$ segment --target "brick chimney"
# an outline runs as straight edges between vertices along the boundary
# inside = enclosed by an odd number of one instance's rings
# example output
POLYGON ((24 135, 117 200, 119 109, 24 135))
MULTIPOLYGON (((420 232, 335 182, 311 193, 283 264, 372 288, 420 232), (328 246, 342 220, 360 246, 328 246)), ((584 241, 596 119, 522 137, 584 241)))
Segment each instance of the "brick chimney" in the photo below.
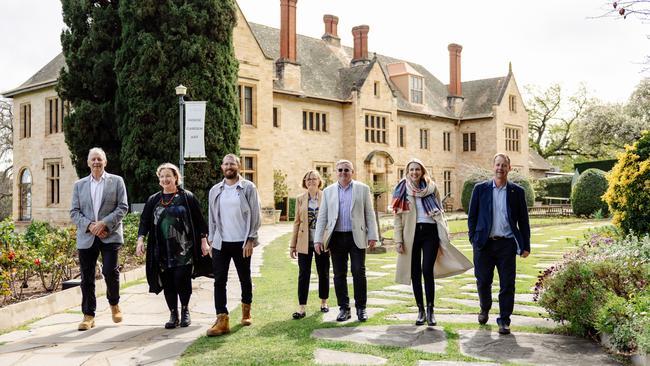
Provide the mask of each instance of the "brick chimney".
POLYGON ((353 66, 369 62, 368 55, 368 39, 369 25, 361 25, 353 27, 352 32, 354 40, 354 53, 353 58, 351 62, 353 66))
POLYGON ((337 32, 337 27, 339 19, 337 16, 327 14, 323 16, 325 28, 325 32, 321 39, 332 45, 340 46, 340 39, 337 32))
POLYGON ((297 0, 280 0, 281 8, 280 44, 280 61, 286 61, 295 63, 297 61, 296 42, 296 6, 297 0))
POLYGON ((452 43, 448 45, 450 64, 449 97, 458 97, 462 96, 461 75, 461 56, 462 46, 457 44, 452 43))

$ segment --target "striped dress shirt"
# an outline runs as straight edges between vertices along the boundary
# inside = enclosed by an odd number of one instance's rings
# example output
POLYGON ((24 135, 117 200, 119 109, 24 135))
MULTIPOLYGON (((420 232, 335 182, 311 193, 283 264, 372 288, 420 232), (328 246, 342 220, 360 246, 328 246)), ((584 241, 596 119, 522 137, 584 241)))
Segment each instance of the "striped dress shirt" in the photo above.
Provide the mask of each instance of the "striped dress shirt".
POLYGON ((352 230, 351 211, 353 191, 353 183, 352 182, 344 189, 339 182, 338 186, 339 208, 338 219, 334 231, 339 232, 351 232, 352 230))

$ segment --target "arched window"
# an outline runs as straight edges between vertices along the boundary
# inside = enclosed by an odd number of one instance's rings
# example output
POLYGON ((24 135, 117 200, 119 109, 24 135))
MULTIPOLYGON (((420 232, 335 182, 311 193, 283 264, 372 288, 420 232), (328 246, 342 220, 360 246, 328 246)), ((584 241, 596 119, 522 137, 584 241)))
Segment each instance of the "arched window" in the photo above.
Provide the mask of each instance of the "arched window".
POLYGON ((20 177, 19 186, 20 196, 19 219, 23 221, 27 221, 31 220, 31 211, 32 207, 31 194, 32 177, 30 172, 28 169, 24 169, 21 173, 20 177))

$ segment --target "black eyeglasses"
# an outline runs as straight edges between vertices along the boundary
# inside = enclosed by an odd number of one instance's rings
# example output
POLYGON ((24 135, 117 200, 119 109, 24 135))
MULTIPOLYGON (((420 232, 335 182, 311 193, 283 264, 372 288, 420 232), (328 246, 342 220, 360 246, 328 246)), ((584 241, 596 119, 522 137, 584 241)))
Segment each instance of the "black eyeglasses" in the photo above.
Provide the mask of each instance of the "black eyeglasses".
POLYGON ((344 172, 350 172, 350 169, 346 168, 339 168, 338 171, 339 173, 344 172))

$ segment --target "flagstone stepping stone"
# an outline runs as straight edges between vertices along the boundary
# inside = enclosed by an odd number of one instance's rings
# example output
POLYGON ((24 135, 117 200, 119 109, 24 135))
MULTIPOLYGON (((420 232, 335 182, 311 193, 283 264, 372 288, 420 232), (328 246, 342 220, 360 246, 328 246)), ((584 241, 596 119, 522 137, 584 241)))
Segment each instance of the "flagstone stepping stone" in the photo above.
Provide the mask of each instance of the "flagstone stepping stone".
POLYGON ((545 262, 541 262, 543 263, 538 263, 533 266, 535 268, 542 269, 546 269, 550 267, 555 265, 557 263, 551 262, 553 263, 545 262))
POLYGON ((311 337, 336 341, 346 341, 364 344, 392 346, 398 347, 409 348, 425 352, 436 353, 444 353, 447 345, 446 334, 441 327, 412 326, 398 325, 382 325, 378 326, 340 327, 314 330, 311 337))
POLYGON ((395 259, 387 258, 367 258, 367 261, 372 262, 391 262, 395 261, 395 259))
MULTIPOLYGON (((459 304, 473 307, 480 308, 479 301, 477 300, 467 299, 445 298, 441 298, 440 300, 459 304)), ((544 308, 536 306, 515 304, 514 311, 523 311, 537 313, 542 314, 546 314, 546 310, 544 308)), ((493 301, 492 308, 497 309, 498 307, 498 302, 493 301)))
POLYGON ((412 293, 412 286, 408 285, 399 284, 395 285, 392 285, 384 288, 385 290, 396 291, 404 292, 408 293, 412 293))
MULTIPOLYGON (((452 323, 461 323, 478 324, 477 318, 478 314, 468 314, 448 313, 438 312, 437 308, 434 312, 437 320, 439 324, 452 323)), ((561 324, 546 319, 529 317, 517 315, 511 315, 511 323, 513 327, 522 326, 533 326, 547 328, 554 328, 561 324)), ((417 317, 417 312, 412 313, 392 314, 384 318, 388 320, 415 321, 417 317)), ((499 314, 490 314, 490 319, 494 325, 499 314)))
MULTIPOLYGON (((323 313, 322 322, 332 322, 341 324, 345 324, 354 322, 358 321, 355 308, 353 306, 351 309, 351 319, 343 322, 336 322, 336 318, 339 312, 339 307, 331 307, 329 312, 323 313)), ((381 308, 377 308, 369 307, 365 309, 369 318, 371 318, 385 309, 381 308)))
POLYGON ((420 366, 498 366, 499 364, 492 363, 474 362, 449 361, 431 361, 419 360, 417 365, 420 366))
MULTIPOLYGON (((447 308, 441 308, 435 307, 434 310, 435 313, 445 313, 452 314, 457 312, 459 310, 447 308)), ((412 306, 407 309, 411 310, 414 314, 416 314, 418 310, 417 306, 412 306)), ((387 319, 391 316, 387 316, 386 319, 387 319)))
POLYGON ((368 298, 367 300, 367 304, 370 305, 375 305, 384 306, 389 305, 404 304, 407 302, 400 300, 391 299, 373 298, 368 298))
POLYGON ((558 239, 547 239, 544 241, 549 242, 557 242, 560 240, 558 239))
POLYGON ((391 264, 382 265, 381 267, 383 269, 395 269, 397 265, 396 263, 393 263, 391 264))
POLYGON ((550 246, 547 244, 537 244, 533 243, 535 244, 530 244, 530 247, 533 248, 545 248, 550 246))
MULTIPOLYGON (((309 289, 309 291, 318 291, 319 287, 319 286, 318 282, 310 282, 309 289)), ((334 285, 330 280, 329 287, 330 289, 334 289, 334 285)))
POLYGON ((505 336, 499 335, 496 331, 474 330, 459 330, 461 354, 487 360, 512 363, 525 364, 590 366, 595 365, 620 365, 609 357, 600 346, 585 339, 568 336, 545 334, 517 333, 505 336))
POLYGON ((29 329, 41 328, 47 326, 55 325, 60 324, 65 324, 78 323, 83 319, 83 315, 79 314, 65 313, 60 313, 44 318, 28 325, 29 329))
POLYGON ((366 276, 369 277, 382 277, 387 275, 390 273, 385 272, 367 271, 366 272, 366 276))
POLYGON ((412 298, 412 295, 411 295, 404 293, 379 290, 377 291, 372 291, 368 292, 368 295, 378 296, 395 297, 404 298, 408 298, 408 299, 412 298))
POLYGON ((319 348, 315 350, 314 355, 315 363, 323 365, 337 365, 341 364, 350 365, 382 365, 387 363, 387 359, 375 356, 364 354, 331 350, 319 348))
POLYGON ((472 283, 468 283, 460 287, 461 290, 470 291, 477 291, 477 289, 476 284, 472 283))
POLYGON ((517 273, 516 278, 527 279, 533 279, 538 277, 534 276, 533 276, 525 274, 518 274, 517 273))

